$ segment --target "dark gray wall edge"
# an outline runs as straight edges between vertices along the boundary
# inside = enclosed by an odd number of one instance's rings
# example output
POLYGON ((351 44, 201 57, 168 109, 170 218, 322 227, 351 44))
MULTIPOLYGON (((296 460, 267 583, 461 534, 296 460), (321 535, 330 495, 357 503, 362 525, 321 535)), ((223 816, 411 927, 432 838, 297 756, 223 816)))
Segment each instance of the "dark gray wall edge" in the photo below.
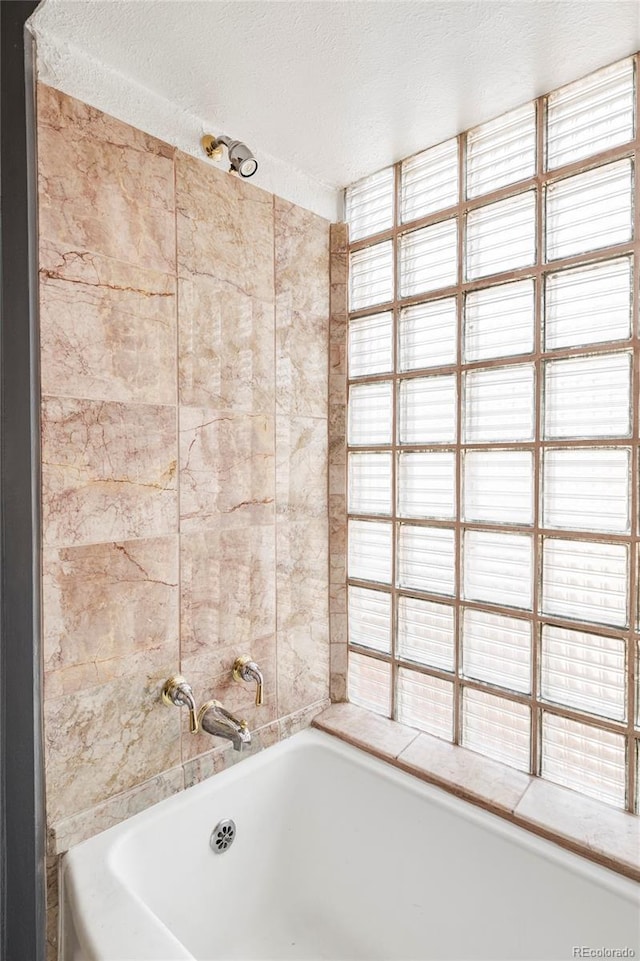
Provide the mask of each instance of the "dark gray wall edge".
POLYGON ((0 325, 0 521, 1 543, 0 586, 0 762, 2 897, 1 929, 2 958, 6 961, 44 961, 46 948, 45 923, 45 836, 43 776, 40 617, 40 510, 38 333, 37 314, 37 259, 35 98, 32 42, 24 24, 38 4, 29 0, 2 0, 0 7, 0 228, 1 262, 0 325))

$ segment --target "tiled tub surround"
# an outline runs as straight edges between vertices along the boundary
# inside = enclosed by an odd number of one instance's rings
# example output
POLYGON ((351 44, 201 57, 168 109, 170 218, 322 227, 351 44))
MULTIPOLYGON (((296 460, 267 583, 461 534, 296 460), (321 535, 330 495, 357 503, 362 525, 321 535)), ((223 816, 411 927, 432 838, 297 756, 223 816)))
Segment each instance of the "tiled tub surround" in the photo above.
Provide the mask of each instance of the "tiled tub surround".
MULTIPOLYGON (((216 169, 49 87, 38 90, 42 411, 45 712, 46 785, 50 856, 237 760, 228 743, 189 733, 182 712, 164 707, 158 696, 163 680, 178 669, 188 677, 200 702, 214 696, 250 722, 256 751, 306 725, 329 699, 328 468, 329 224, 321 218, 216 169), (251 652, 265 673, 265 705, 255 709, 253 687, 231 681, 234 656, 251 652)), ((50 907, 55 908, 55 861, 50 862, 50 907)))

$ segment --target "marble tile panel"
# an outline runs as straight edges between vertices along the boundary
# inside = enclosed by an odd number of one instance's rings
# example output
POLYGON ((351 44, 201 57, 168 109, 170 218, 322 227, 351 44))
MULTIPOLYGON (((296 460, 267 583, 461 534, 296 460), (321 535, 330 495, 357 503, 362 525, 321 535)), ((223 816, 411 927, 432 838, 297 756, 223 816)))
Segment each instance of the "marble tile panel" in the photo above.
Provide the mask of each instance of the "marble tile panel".
MULTIPOLYGON (((198 667, 204 674, 204 683, 208 690, 211 679, 230 670, 237 656, 251 653, 255 660, 258 656, 252 649, 258 639, 271 639, 275 633, 275 529, 272 524, 235 529, 226 529, 220 526, 213 530, 181 534, 181 634, 182 668, 184 672, 198 667)), ((271 657, 271 642, 267 641, 267 650, 271 657)))
POLYGON ((237 527, 272 523, 274 516, 274 465, 275 459, 274 418, 263 414, 237 414, 202 408, 180 407, 180 522, 182 531, 202 530, 221 526, 237 527))
POLYGON ((326 420, 318 418, 308 418, 276 416, 276 516, 297 520, 313 517, 327 517, 328 458, 327 449, 328 441, 326 420))
POLYGON ((43 239, 40 251, 41 384, 43 394, 128 402, 176 404, 176 311, 175 278, 169 275, 136 267, 86 251, 67 250, 43 239))
POLYGON ((53 825, 50 831, 53 848, 56 854, 61 854, 85 840, 120 823, 128 818, 181 791, 184 786, 184 775, 182 766, 178 765, 157 775, 125 792, 119 794, 82 812, 62 819, 53 825))
POLYGON ((180 402, 188 406, 201 406, 232 411, 267 412, 273 409, 275 385, 274 354, 274 309, 272 299, 264 300, 246 294, 235 285, 204 275, 186 275, 178 281, 179 327, 179 368, 180 402))
POLYGON ((177 528, 177 495, 176 474, 177 456, 175 408, 48 397, 44 399, 42 412, 43 508, 44 543, 48 546, 70 546, 92 542, 118 541, 173 533, 177 528))
POLYGON ((163 157, 174 158, 175 148, 140 130, 58 90, 42 83, 37 84, 37 119, 39 123, 78 138, 104 141, 119 147, 126 147, 146 153, 152 153, 163 157))
POLYGON ((313 720, 331 705, 327 698, 304 707, 290 714, 280 718, 279 727, 280 739, 282 740, 292 736, 310 727, 313 720))
POLYGON ((281 521, 278 525, 276 536, 277 562, 277 631, 304 627, 313 622, 326 622, 328 615, 328 527, 325 516, 299 521, 281 521))
POLYGON ((640 818, 539 778, 534 778, 515 809, 516 816, 547 831, 582 847, 596 855, 605 862, 624 866, 640 880, 640 818))
POLYGON ((178 631, 178 537, 174 536, 64 548, 46 548, 43 553, 43 630, 44 668, 46 674, 79 665, 94 665, 99 662, 172 645, 177 651, 178 631))
POLYGON ((349 228, 346 222, 331 223, 330 230, 330 247, 332 252, 338 253, 347 251, 349 239, 349 228))
POLYGON ((46 881, 46 955, 47 961, 58 961, 59 921, 59 859, 54 856, 48 856, 45 861, 46 881))
POLYGON ((180 275, 205 275, 233 286, 246 295, 266 301, 273 300, 274 271, 273 250, 274 238, 273 195, 208 163, 177 151, 176 156, 176 189, 178 256, 178 271, 180 275))
POLYGON ((395 721, 383 718, 355 705, 346 703, 332 705, 328 710, 314 719, 313 726, 339 737, 380 757, 387 759, 395 759, 419 736, 417 731, 395 721))
POLYGON ((530 776, 508 766, 475 753, 462 747, 451 744, 429 734, 421 733, 399 756, 398 765, 404 769, 437 784, 441 784, 454 793, 471 800, 480 801, 487 807, 513 812, 531 782, 530 776))
POLYGON ((346 406, 341 403, 330 403, 329 408, 328 428, 329 436, 329 455, 331 464, 336 465, 346 465, 347 461, 346 442, 346 406))
POLYGON ((314 213, 276 196, 275 201, 275 285, 277 301, 302 314, 327 316, 329 309, 329 222, 314 213))
POLYGON ((278 713, 282 715, 292 713, 313 702, 329 698, 329 628, 326 620, 310 621, 304 626, 281 630, 278 634, 278 713))
POLYGON ((327 370, 328 362, 328 320, 326 315, 314 314, 291 309, 279 302, 276 308, 276 410, 283 415, 327 418, 328 403, 327 370))
POLYGON ((49 825, 78 813, 132 788, 180 763, 180 718, 178 709, 170 709, 160 701, 162 684, 176 669, 176 658, 162 649, 144 674, 125 677, 92 689, 46 700, 44 707, 47 796, 47 814, 49 825))
MULTIPOLYGON (((274 635, 263 638, 255 638, 248 650, 237 647, 228 657, 226 670, 217 676, 211 675, 209 668, 210 658, 208 650, 195 655, 184 657, 181 662, 181 672, 190 680, 200 708, 207 700, 216 699, 239 720, 245 720, 252 734, 258 729, 277 720, 278 712, 276 681, 276 641, 274 635), (237 655, 250 654, 260 667, 264 677, 264 703, 259 707, 255 705, 256 688, 254 684, 235 680, 232 675, 232 666, 237 655)), ((215 737, 203 731, 195 735, 189 731, 187 712, 182 710, 182 753, 183 761, 209 751, 213 748, 227 743, 226 739, 215 737)))
POLYGON ((175 237, 174 163, 172 159, 152 152, 146 153, 108 142, 75 137, 72 129, 58 130, 43 124, 39 129, 39 236, 66 249, 99 254, 140 266, 174 273, 176 262, 175 237))

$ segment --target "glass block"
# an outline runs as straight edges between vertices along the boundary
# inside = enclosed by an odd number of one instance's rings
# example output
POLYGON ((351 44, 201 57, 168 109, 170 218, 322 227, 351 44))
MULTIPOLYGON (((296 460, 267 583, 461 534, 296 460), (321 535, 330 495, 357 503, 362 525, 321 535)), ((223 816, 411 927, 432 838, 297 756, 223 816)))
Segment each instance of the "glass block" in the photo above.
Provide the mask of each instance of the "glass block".
POLYGON ((349 392, 348 419, 348 440, 350 445, 365 446, 390 443, 392 430, 392 386, 390 382, 379 382, 371 384, 352 385, 349 392))
POLYGON ((403 235, 400 239, 400 296, 405 297, 454 285, 457 281, 457 219, 450 219, 403 235))
POLYGON ((581 710, 617 720, 625 720, 625 641, 615 638, 603 637, 578 631, 564 629, 543 624, 542 640, 541 690, 544 698, 581 710))
POLYGON ((407 159, 402 163, 401 174, 401 218, 404 223, 453 206, 458 200, 458 151, 457 138, 454 138, 407 159))
POLYGON ((457 359, 457 307, 455 298, 447 298, 405 308, 400 311, 399 333, 400 369, 404 371, 428 367, 445 366, 455 364, 457 359))
POLYGON ((405 669, 399 668, 397 686, 397 707, 398 721, 449 741, 453 740, 453 684, 445 680, 405 669))
POLYGON ((545 366, 545 437, 550 438, 581 438, 624 437, 629 436, 631 428, 630 397, 631 371, 631 356, 628 352, 547 362, 545 366))
POLYGON ((452 596, 454 592, 455 572, 455 539, 453 530, 436 528, 401 525, 399 530, 398 543, 399 587, 452 596))
POLYGON ((633 230, 632 205, 632 162, 625 159, 561 180, 546 188, 546 243, 547 259, 552 260, 622 243, 631 239, 633 230))
POLYGON ((543 525, 548 528, 624 533, 630 530, 629 502, 630 479, 630 450, 626 448, 603 449, 587 448, 583 449, 575 448, 565 450, 547 449, 544 454, 543 507, 543 525))
POLYGON ((632 59, 627 59, 591 74, 587 77, 564 87, 549 95, 547 110, 547 167, 551 169, 587 157, 631 140, 634 135, 634 72, 632 59))
POLYGON ((470 211, 467 217, 466 246, 466 278, 470 280, 501 272, 531 265, 535 262, 535 191, 528 192, 470 211))
POLYGON ((367 237, 389 228, 393 226, 394 186, 394 168, 389 167, 348 187, 345 193, 345 219, 349 226, 349 238, 351 242, 367 237))
POLYGON ((416 598, 400 596, 398 600, 398 654, 401 658, 449 671, 454 669, 454 612, 452 607, 416 598))
POLYGON ((533 520, 533 454, 528 451, 483 450, 466 452, 464 459, 464 519, 470 521, 509 524, 531 524, 533 520))
POLYGON ((532 539, 530 535, 509 533, 476 531, 467 530, 464 535, 463 569, 464 595, 466 599, 489 602, 504 606, 531 609, 532 597, 532 539))
POLYGON ((463 620, 462 642, 464 675, 520 692, 529 693, 531 689, 531 623, 521 619, 465 608, 463 620))
POLYGON ((391 470, 392 462, 390 453, 350 453, 348 462, 349 466, 348 475, 348 508, 350 513, 373 514, 391 514, 391 470))
POLYGON ((455 515, 456 465, 454 452, 429 451, 401 454, 399 458, 398 509, 401 516, 419 518, 453 519, 455 515))
POLYGON ((542 717, 542 756, 541 777, 618 807, 625 807, 625 739, 623 735, 603 730, 593 726, 545 712, 542 717))
POLYGON ((391 668, 389 664, 350 650, 348 660, 348 696, 350 702, 376 713, 389 718, 391 711, 391 668))
POLYGON ((628 338, 631 334, 631 320, 632 258, 622 258, 590 266, 549 274, 546 279, 545 314, 545 345, 547 350, 605 342, 628 338))
POLYGON ((348 596, 349 638, 350 643, 361 645, 385 653, 391 653, 391 596, 381 591, 369 590, 361 587, 349 586, 348 596))
POLYGON ((406 380, 401 382, 399 400, 399 439, 401 443, 409 444, 430 443, 453 443, 456 439, 457 404, 456 395, 456 375, 440 375, 406 380))
POLYGON ((480 691, 465 688, 463 692, 462 711, 462 745, 467 748, 523 771, 529 771, 530 763, 530 709, 524 705, 480 691))
POLYGON ((467 197, 474 197, 528 178, 534 175, 536 163, 536 119, 535 104, 531 102, 498 118, 469 131, 467 137, 466 171, 467 175, 467 197))
POLYGON ((602 624, 624 626, 627 622, 628 549, 626 545, 546 538, 543 547, 543 566, 542 609, 544 613, 602 624))
POLYGON ((364 317, 350 321, 348 330, 349 338, 349 376, 353 378, 361 376, 388 372, 393 369, 393 316, 391 312, 385 312, 380 314, 364 317))
POLYGON ((534 281, 529 279, 470 292, 465 299, 464 354, 467 362, 533 352, 534 345, 534 281))
POLYGON ((465 439, 468 443, 511 441, 528 441, 533 439, 535 416, 534 383, 534 368, 532 364, 472 371, 464 375, 465 439))
POLYGON ((348 576, 355 579, 375 581, 386 584, 391 583, 392 560, 392 523, 355 520, 350 520, 348 524, 348 576))
POLYGON ((393 245, 390 240, 352 253, 350 257, 350 310, 354 311, 391 301, 393 297, 394 280, 393 275, 393 245))

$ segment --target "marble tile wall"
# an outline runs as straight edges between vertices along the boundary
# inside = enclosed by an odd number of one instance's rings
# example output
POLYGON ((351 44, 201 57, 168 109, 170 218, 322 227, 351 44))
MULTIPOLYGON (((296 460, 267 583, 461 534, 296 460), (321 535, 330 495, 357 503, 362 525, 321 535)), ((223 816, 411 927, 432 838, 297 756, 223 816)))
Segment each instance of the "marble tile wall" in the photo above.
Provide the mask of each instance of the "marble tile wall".
MULTIPOLYGON (((42 84, 38 91, 42 430, 43 599, 46 782, 49 850, 50 957, 55 958, 56 856, 73 844, 238 760, 227 742, 188 733, 186 717, 158 700, 163 680, 179 670, 191 680, 199 702, 214 696, 249 721, 257 750, 304 726, 328 703, 330 664, 336 665, 329 634, 328 391, 330 284, 329 224, 321 218, 217 169, 42 84), (232 682, 231 667, 237 654, 252 653, 265 672, 265 705, 256 709, 253 688, 232 682)), ((331 604, 344 603, 335 586, 331 604)))

